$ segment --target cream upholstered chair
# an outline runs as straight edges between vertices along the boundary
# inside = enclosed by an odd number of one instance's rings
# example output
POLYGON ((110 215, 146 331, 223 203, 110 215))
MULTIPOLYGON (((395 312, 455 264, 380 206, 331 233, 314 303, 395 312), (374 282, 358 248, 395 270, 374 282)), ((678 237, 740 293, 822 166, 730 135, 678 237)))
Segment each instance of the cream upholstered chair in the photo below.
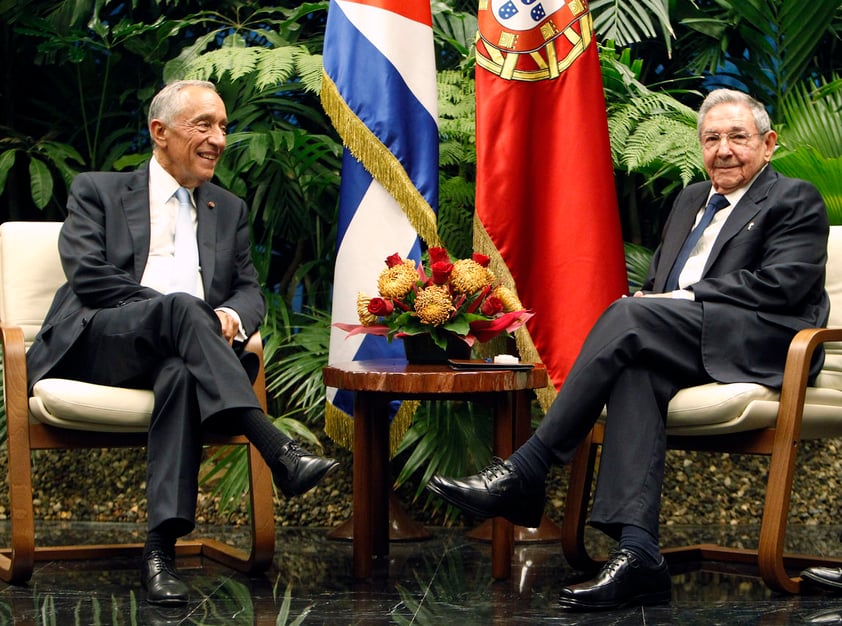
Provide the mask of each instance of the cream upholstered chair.
MULTIPOLYGON (((726 384, 712 383, 680 390, 669 404, 667 422, 668 448, 764 455, 770 456, 758 549, 750 550, 711 544, 703 544, 663 549, 670 562, 732 561, 756 564, 765 583, 774 590, 794 593, 800 590, 800 578, 790 576, 786 568, 798 570, 809 565, 842 563, 839 559, 825 558, 821 555, 790 555, 783 552, 797 452, 801 440, 842 436, 842 342, 842 325, 842 226, 832 226, 829 239, 826 285, 831 301, 829 328, 801 330, 792 341, 786 363, 783 386, 780 392, 755 384, 742 383, 726 384), (812 387, 806 386, 811 355, 819 344, 824 344, 827 355, 823 369, 812 387)), ((582 443, 572 464, 562 531, 563 549, 568 562, 582 569, 592 569, 597 564, 587 553, 584 542, 584 530, 597 450, 603 440, 603 424, 598 422, 588 438, 582 443)))
MULTIPOLYGON (((36 384, 31 398, 28 394, 25 352, 39 330, 56 290, 65 280, 58 252, 57 243, 61 222, 7 222, 0 225, 0 331, 2 335, 4 399, 8 437, 8 478, 10 496, 11 547, 0 551, 0 578, 7 582, 20 583, 30 579, 35 560, 99 558, 117 555, 140 554, 142 544, 36 546, 32 494, 32 450, 43 449, 104 448, 146 446, 146 434, 153 405, 152 391, 101 386, 63 379, 45 379, 36 384)), ((251 546, 247 550, 209 538, 188 539, 177 544, 177 556, 202 555, 239 570, 250 572, 266 570, 273 560, 275 535, 272 478, 268 467, 245 437, 208 436, 206 443, 216 445, 246 445, 248 450, 251 521, 251 546)), ((260 369, 254 387, 265 410, 266 396, 260 337, 254 337, 247 348, 260 355, 260 369)))

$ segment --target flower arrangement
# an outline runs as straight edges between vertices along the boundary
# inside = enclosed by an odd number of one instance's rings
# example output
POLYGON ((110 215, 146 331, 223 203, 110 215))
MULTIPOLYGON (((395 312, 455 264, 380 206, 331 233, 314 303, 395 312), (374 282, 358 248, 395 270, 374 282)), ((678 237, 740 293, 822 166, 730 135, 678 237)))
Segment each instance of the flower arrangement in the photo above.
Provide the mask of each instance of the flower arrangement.
POLYGON ((383 335, 390 341, 396 336, 429 334, 438 347, 445 349, 449 337, 458 337, 471 346, 477 341, 486 342, 500 334, 512 332, 524 324, 533 314, 525 309, 513 291, 499 284, 490 268, 488 256, 475 253, 470 259, 462 259, 452 262, 445 248, 435 247, 429 249, 429 270, 409 259, 403 259, 396 253, 385 259, 386 267, 378 277, 379 297, 370 297, 362 293, 357 296, 357 308, 360 324, 333 324, 351 334, 363 333, 383 335))

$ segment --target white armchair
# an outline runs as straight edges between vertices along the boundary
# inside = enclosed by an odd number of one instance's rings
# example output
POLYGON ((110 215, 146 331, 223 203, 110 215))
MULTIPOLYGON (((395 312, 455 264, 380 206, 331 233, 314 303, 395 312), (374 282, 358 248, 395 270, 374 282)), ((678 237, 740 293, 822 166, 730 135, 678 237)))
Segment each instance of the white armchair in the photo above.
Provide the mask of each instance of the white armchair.
MULTIPOLYGON (((712 383, 680 390, 669 404, 667 423, 668 448, 764 455, 770 456, 758 546, 756 550, 709 544, 667 548, 662 551, 670 562, 732 561, 756 564, 765 583, 774 590, 795 593, 800 590, 800 578, 789 574, 787 568, 799 570, 808 565, 827 564, 839 565, 842 561, 820 555, 784 555, 784 543, 798 448, 801 440, 842 436, 842 275, 842 226, 832 226, 829 239, 826 285, 831 301, 830 320, 826 329, 806 329, 797 334, 790 345, 781 392, 757 384, 743 383, 726 384, 712 383), (812 353, 822 343, 827 353, 825 364, 813 387, 806 386, 812 353)), ((563 550, 568 561, 577 568, 590 569, 597 563, 588 555, 584 541, 584 530, 597 450, 603 440, 603 426, 599 422, 580 447, 572 464, 562 531, 563 550)))
MULTIPOLYGON (((0 337, 2 341, 4 398, 8 431, 8 483, 10 487, 11 547, 0 551, 0 580, 20 584, 31 578, 35 560, 100 558, 126 554, 141 554, 142 544, 36 546, 32 494, 32 451, 38 449, 144 447, 153 403, 152 391, 102 386, 64 379, 44 379, 36 384, 31 398, 28 393, 25 353, 37 334, 56 290, 65 280, 59 257, 57 242, 61 222, 7 222, 0 225, 0 337)), ((251 546, 247 551, 211 538, 190 539, 176 544, 177 555, 204 555, 240 571, 252 572, 266 570, 273 559, 275 535, 272 480, 268 466, 244 437, 208 436, 206 443, 216 445, 246 445, 248 450, 251 521, 251 546)), ((266 395, 260 338, 254 336, 246 348, 260 355, 260 369, 253 387, 266 410, 266 395)))

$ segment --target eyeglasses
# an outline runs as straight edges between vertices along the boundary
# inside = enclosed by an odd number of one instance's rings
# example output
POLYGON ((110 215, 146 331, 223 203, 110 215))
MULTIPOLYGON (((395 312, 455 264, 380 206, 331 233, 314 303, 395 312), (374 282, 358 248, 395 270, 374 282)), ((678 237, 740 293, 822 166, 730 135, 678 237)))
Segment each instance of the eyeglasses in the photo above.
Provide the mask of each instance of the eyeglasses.
POLYGON ((730 145, 747 146, 752 137, 765 135, 767 133, 750 133, 734 131, 723 134, 717 133, 704 133, 701 137, 701 142, 704 149, 713 149, 719 146, 724 137, 730 145))

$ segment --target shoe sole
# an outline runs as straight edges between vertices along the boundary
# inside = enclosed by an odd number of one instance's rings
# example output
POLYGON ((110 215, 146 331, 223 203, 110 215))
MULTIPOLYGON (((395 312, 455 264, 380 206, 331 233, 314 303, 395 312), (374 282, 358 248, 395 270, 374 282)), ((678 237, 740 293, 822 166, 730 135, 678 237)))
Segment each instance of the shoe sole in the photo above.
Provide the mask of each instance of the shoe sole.
POLYGON ((591 603, 580 601, 570 598, 560 598, 558 603, 561 608, 569 610, 580 611, 598 611, 619 609, 631 606, 651 606, 667 604, 671 601, 671 591, 639 595, 621 602, 611 603, 591 603))
POLYGON ((326 476, 339 467, 339 462, 334 460, 334 463, 330 465, 321 473, 313 481, 310 485, 303 489, 295 491, 280 488, 283 495, 287 498, 298 496, 306 493, 317 486, 326 476))
POLYGON ((470 504, 442 491, 437 484, 431 481, 427 483, 427 488, 447 502, 465 511, 478 518, 485 519, 498 516, 503 517, 515 525, 523 526, 529 528, 535 528, 539 527, 543 516, 543 509, 537 517, 533 514, 521 512, 523 516, 516 513, 506 514, 495 514, 475 507, 470 504))

